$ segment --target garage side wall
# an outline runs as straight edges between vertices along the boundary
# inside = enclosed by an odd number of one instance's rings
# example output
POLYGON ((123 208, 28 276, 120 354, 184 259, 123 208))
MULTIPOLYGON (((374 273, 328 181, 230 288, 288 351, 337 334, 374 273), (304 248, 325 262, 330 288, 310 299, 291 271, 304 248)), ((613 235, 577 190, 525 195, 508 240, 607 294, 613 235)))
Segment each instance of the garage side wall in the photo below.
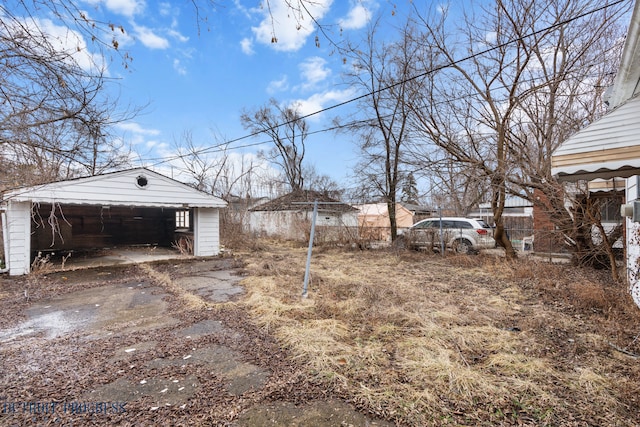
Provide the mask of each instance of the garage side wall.
POLYGON ((220 251, 219 226, 219 209, 215 208, 195 208, 194 213, 194 256, 210 256, 217 255, 220 251))
POLYGON ((10 275, 23 275, 30 273, 30 266, 31 262, 30 258, 31 210, 31 202, 15 202, 9 201, 6 214, 9 245, 8 263, 10 275))

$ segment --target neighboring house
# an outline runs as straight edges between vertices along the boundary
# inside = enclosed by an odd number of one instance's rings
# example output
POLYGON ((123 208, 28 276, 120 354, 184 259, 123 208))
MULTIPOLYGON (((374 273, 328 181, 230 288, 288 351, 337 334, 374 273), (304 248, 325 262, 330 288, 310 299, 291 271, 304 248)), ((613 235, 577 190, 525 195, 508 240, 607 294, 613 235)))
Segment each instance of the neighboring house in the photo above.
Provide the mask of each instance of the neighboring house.
MULTIPOLYGON (((506 229, 524 229, 531 230, 534 213, 534 208, 533 203, 520 196, 506 196, 504 211, 502 215, 506 229)), ((493 214, 490 202, 478 204, 478 209, 469 213, 468 217, 479 217, 489 224, 493 224, 493 214)))
MULTIPOLYGON (((600 119, 575 134, 564 142, 552 155, 552 173, 561 180, 570 181, 621 178, 625 178, 625 198, 627 203, 639 200, 640 174, 640 3, 636 2, 629 27, 619 69, 607 99, 610 111, 600 119)), ((626 231, 625 239, 626 251, 627 277, 634 300, 640 307, 640 224, 628 217, 625 221, 626 231)))
MULTIPOLYGON (((521 247, 523 239, 529 238, 533 235, 534 208, 533 204, 529 201, 522 197, 510 195, 506 197, 504 210, 502 215, 503 223, 509 237, 514 245, 521 247)), ((494 221, 491 205, 489 202, 479 204, 478 208, 470 212, 468 216, 481 218, 488 224, 493 225, 494 221)))
POLYGON ((229 211, 239 214, 244 214, 251 208, 260 204, 268 202, 269 199, 266 197, 241 197, 232 195, 227 198, 228 206, 229 211))
MULTIPOLYGON (((391 227, 387 203, 369 204, 355 205, 354 207, 358 209, 358 221, 361 238, 370 240, 391 241, 391 227)), ((414 214, 399 203, 396 203, 396 221, 398 230, 406 230, 414 224, 414 214)))
POLYGON ((356 235, 358 223, 356 209, 350 205, 338 201, 320 192, 308 190, 298 190, 265 203, 250 208, 248 212, 248 227, 250 232, 265 236, 276 237, 292 240, 308 240, 315 202, 319 202, 316 220, 316 241, 339 239, 346 235, 356 235))
POLYGON ((218 254, 220 249, 219 228, 219 209, 226 207, 226 202, 146 168, 137 168, 128 170, 16 189, 3 193, 0 202, 6 263, 10 275, 20 275, 29 273, 33 256, 40 251, 89 249, 140 244, 151 244, 169 247, 181 237, 193 235, 193 256, 210 256, 218 254))
POLYGON ((265 197, 242 197, 231 195, 226 200, 228 204, 228 208, 226 214, 226 219, 243 226, 247 221, 248 213, 249 209, 260 204, 267 202, 269 199, 265 197))
MULTIPOLYGON (((508 218, 529 218, 533 216, 533 204, 524 198, 519 196, 506 196, 505 205, 503 213, 503 217, 508 218)), ((477 216, 489 219, 486 223, 492 223, 493 211, 492 213, 491 203, 487 202, 478 204, 478 209, 469 213, 470 218, 477 216)))
POLYGON ((403 202, 401 202, 402 207, 403 207, 410 211, 413 215, 413 224, 423 219, 434 217, 438 216, 439 213, 437 208, 403 202))

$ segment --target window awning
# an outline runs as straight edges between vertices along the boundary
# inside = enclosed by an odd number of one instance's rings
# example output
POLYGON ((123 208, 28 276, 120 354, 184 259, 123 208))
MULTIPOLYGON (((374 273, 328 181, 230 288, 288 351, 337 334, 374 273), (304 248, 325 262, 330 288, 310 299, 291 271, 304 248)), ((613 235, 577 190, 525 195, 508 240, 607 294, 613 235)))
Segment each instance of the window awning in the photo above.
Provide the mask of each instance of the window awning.
POLYGON ((552 156, 552 174, 562 181, 594 180, 598 178, 607 179, 617 177, 625 178, 635 175, 640 175, 640 96, 628 101, 572 136, 563 143, 555 151, 552 156))

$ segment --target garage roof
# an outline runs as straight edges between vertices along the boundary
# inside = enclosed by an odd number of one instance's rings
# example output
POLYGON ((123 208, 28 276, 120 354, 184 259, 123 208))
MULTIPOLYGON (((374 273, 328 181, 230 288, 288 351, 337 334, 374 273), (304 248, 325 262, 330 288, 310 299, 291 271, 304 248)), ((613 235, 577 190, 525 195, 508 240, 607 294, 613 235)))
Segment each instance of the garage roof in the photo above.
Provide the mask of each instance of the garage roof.
POLYGON ((269 211, 312 211, 314 208, 314 201, 318 201, 318 211, 346 212, 355 211, 357 210, 348 204, 342 203, 335 199, 321 192, 310 190, 296 190, 277 198, 249 209, 250 212, 269 211))
POLYGON ((226 207, 226 202, 219 198, 197 190, 185 184, 145 168, 137 168, 88 177, 61 181, 30 187, 21 188, 6 192, 2 194, 2 201, 30 201, 36 203, 53 203, 83 205, 183 208, 198 207, 212 207, 219 208, 226 207))

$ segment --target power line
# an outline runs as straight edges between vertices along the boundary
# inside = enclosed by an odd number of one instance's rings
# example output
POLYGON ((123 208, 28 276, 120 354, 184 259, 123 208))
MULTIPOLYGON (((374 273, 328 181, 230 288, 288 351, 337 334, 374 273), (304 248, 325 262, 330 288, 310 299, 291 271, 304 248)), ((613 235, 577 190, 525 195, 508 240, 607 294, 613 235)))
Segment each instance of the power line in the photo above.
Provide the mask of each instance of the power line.
MULTIPOLYGON (((154 162, 151 166, 154 166, 176 160, 190 157, 194 155, 223 152, 229 149, 234 150, 268 144, 272 142, 272 140, 263 141, 231 147, 227 146, 246 137, 236 139, 221 143, 189 153, 173 155, 169 157, 159 157, 143 159, 141 161, 154 162)), ((329 132, 351 127, 355 125, 367 123, 373 119, 358 119, 347 123, 321 129, 307 133, 307 136, 312 135, 329 132)), ((444 100, 431 104, 434 106, 467 98, 471 95, 466 94, 462 94, 457 97, 444 100)), ((601 76, 600 74, 583 74, 579 75, 575 75, 571 77, 565 76, 563 80, 592 78, 601 76)), ((491 92, 507 89, 506 85, 493 87, 490 91, 491 92)), ((539 79, 534 77, 526 80, 521 80, 521 83, 531 83, 539 79)), ((390 118, 392 114, 382 116, 382 118, 390 118)))
MULTIPOLYGON (((437 66, 426 71, 391 84, 319 110, 273 126, 269 128, 258 131, 209 147, 186 154, 177 155, 166 158, 161 158, 150 166, 155 166, 197 154, 221 152, 227 149, 229 145, 242 141, 279 128, 320 114, 352 103, 394 88, 401 85, 427 76, 431 74, 454 66, 466 61, 480 57, 494 51, 534 36, 565 25, 611 7, 629 1, 627 0, 617 0, 611 3, 601 6, 576 16, 510 40, 457 60, 437 66)), ((364 119, 308 133, 308 136, 351 126, 360 122, 364 123, 369 120, 364 119)), ((230 148, 239 149, 267 144, 272 141, 259 142, 230 148)), ((494 88, 498 90, 503 88, 494 88)), ((152 161, 157 159, 149 159, 152 161)))

